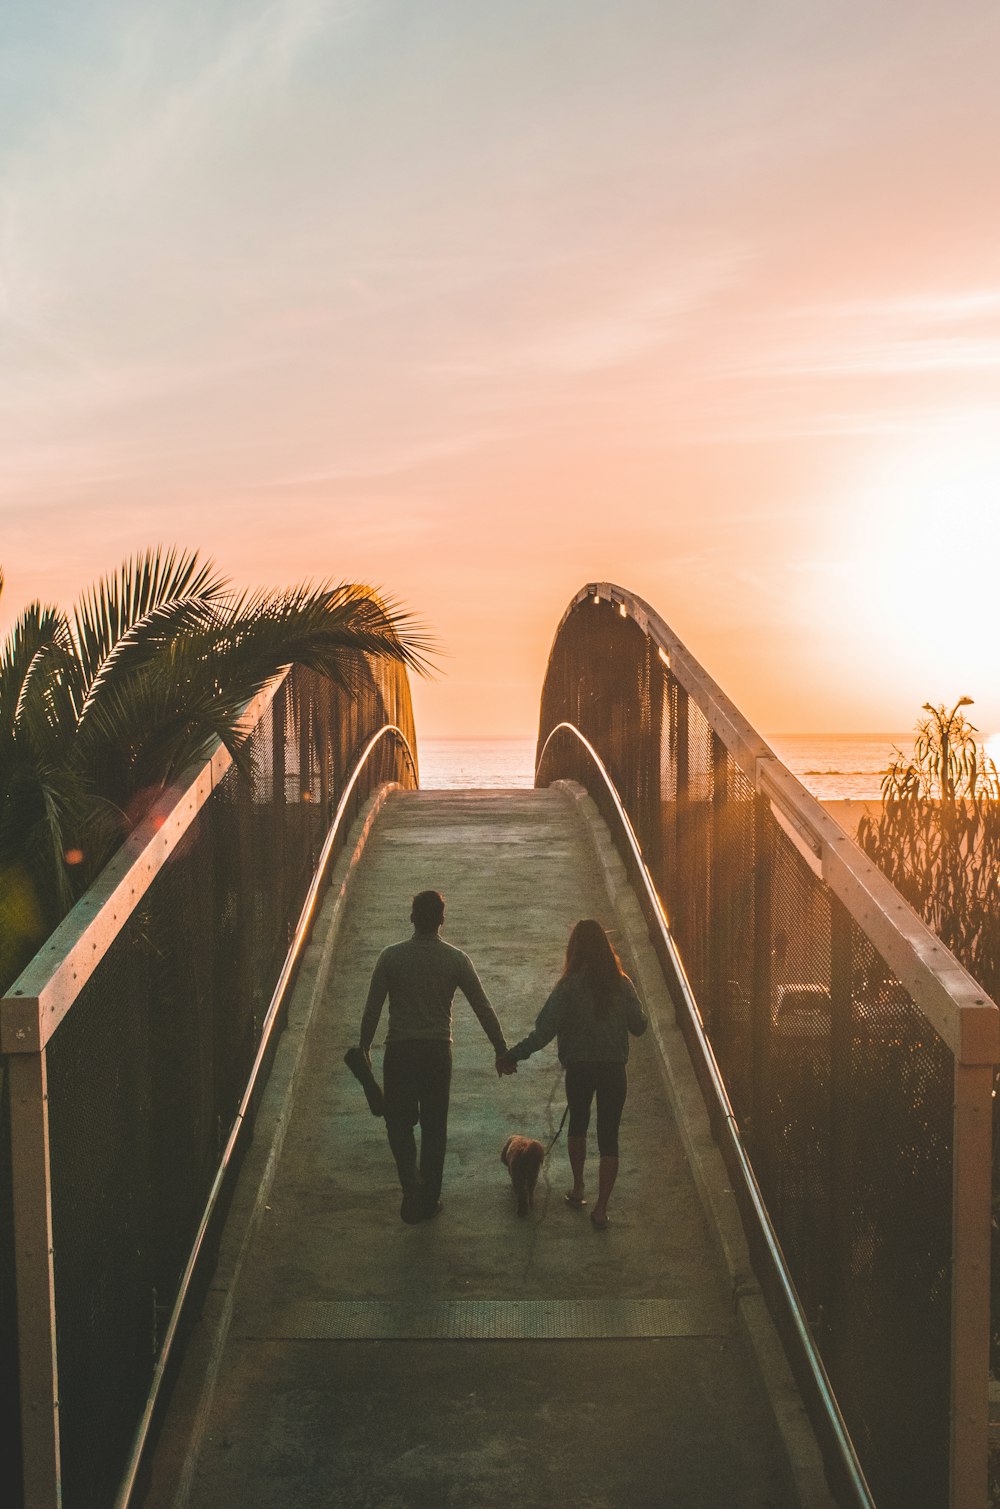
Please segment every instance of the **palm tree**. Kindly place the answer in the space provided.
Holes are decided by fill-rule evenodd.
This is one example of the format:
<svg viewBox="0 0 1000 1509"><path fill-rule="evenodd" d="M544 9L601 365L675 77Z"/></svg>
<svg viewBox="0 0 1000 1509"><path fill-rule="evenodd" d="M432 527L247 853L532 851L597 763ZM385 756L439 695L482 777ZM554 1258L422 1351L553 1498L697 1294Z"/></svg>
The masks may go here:
<svg viewBox="0 0 1000 1509"><path fill-rule="evenodd" d="M858 842L994 1000L1000 1000L1000 777L995 764L976 739L977 731L961 710L973 700L962 696L950 710L944 705L923 704L927 717L918 721L913 750L908 756L898 750L882 782L882 806L877 816L863 817L858 830ZM1000 1078L994 1084L993 1228L994 1234L991 1281L991 1368L1000 1366Z"/></svg>
<svg viewBox="0 0 1000 1509"><path fill-rule="evenodd" d="M155 550L133 559L85 593L71 615L35 602L22 613L0 650L0 986L7 985L162 789L222 740L242 770L249 768L249 748L240 718L245 705L283 667L298 662L350 689L364 655L386 658L423 673L432 644L412 617L365 586L306 583L287 590L236 594L214 568L191 553Z"/></svg>
<svg viewBox="0 0 1000 1509"><path fill-rule="evenodd" d="M987 991L995 997L1000 993L1000 780L995 764L976 739L977 731L961 710L973 701L963 696L950 708L925 703L911 754L897 750L882 783L882 805L877 817L865 816L858 827L858 842Z"/></svg>

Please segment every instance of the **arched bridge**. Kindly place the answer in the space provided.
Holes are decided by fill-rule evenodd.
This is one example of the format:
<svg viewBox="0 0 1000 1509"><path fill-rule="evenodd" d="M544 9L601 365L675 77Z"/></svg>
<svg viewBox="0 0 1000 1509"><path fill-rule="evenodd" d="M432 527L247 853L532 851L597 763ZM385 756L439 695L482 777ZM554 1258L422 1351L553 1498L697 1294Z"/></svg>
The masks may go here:
<svg viewBox="0 0 1000 1509"><path fill-rule="evenodd" d="M709 1506L873 1505L886 1509L980 1509L986 1496L992 1085L1000 1050L997 1010L832 819L794 779L654 610L611 583L580 591L556 631L542 695L535 790L421 792L408 688L400 670L361 662L352 695L296 668L247 709L255 757L253 782L239 778L224 751L158 805L2 1001L3 1117L0 1132L0 1368L5 1382L0 1497L31 1509L268 1509L272 1506ZM565 1150L555 1142L528 1218L518 1221L498 1150L511 1131L553 1139L563 1102L554 1052L498 1082L489 1045L459 997L444 1211L437 1220L403 1225L386 1138L344 1067L378 949L405 933L409 896L430 885L447 893L446 935L473 955L511 1041L527 1030L559 968L569 924L588 914L608 926L648 1006L653 1029L634 1046L613 1225L602 1233L564 1202Z"/></svg>

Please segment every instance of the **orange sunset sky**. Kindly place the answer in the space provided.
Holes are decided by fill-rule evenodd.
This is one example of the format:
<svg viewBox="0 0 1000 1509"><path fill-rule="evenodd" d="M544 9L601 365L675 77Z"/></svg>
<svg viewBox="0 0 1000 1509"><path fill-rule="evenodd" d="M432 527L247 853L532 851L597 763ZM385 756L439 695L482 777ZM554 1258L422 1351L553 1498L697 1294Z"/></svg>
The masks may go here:
<svg viewBox="0 0 1000 1509"><path fill-rule="evenodd" d="M993 1L822 0L198 0L8 0L0 17L0 560L5 568L4 625L33 597L69 604L85 584L135 550L162 542L202 549L239 583L278 584L315 576L372 581L404 601L435 630L447 652L439 680L415 687L418 734L531 734L550 637L569 598L589 578L613 579L649 599L762 732L907 729L924 701L974 697L973 718L988 735L1000 730L997 575L1000 538L1000 10Z"/></svg>

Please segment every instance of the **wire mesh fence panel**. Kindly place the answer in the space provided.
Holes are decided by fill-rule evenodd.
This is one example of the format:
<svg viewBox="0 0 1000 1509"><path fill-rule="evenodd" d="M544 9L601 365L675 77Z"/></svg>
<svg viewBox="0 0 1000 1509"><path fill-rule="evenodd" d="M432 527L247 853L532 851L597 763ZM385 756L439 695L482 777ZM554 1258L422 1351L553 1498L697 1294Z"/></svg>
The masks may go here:
<svg viewBox="0 0 1000 1509"><path fill-rule="evenodd" d="M835 1260L828 1290L823 1330L824 1354L860 1447L872 1461L872 1485L878 1504L946 1503L950 1357L953 1131L952 1055L857 925L850 923L850 1022L835 1045L834 1106L837 1112Z"/></svg>
<svg viewBox="0 0 1000 1509"><path fill-rule="evenodd" d="M753 1007L755 996L756 890L756 799L753 787L716 739L712 813L715 882L710 891L710 942L713 958L712 993L704 1008L708 1030L738 1120L746 1127L752 1126L756 1103L754 1065Z"/></svg>
<svg viewBox="0 0 1000 1509"><path fill-rule="evenodd" d="M711 759L710 730L705 717L684 691L678 696L677 777L678 798L675 873L671 901L672 923L682 950L688 975L702 1010L711 1014L715 1005L711 974L712 960L709 921L713 844L713 775Z"/></svg>
<svg viewBox="0 0 1000 1509"><path fill-rule="evenodd" d="M614 832L623 833L617 808L584 745L560 724L572 724L595 749L619 795L652 877L805 1317L879 1505L891 1509L949 1503L954 1056L880 954L865 928L828 886L808 831L794 810L789 820L759 781L755 762L778 763L684 653L680 670L650 635L645 604L631 610L592 587L571 605L553 645L541 703L538 784L569 777L586 786ZM761 1278L779 1310L776 1284Z"/></svg>
<svg viewBox="0 0 1000 1509"><path fill-rule="evenodd" d="M340 830L342 838L370 793L388 780L414 784L403 740L415 748L405 673L359 657L349 691L297 666L279 685L250 733L251 776L229 767L143 893L46 1044L62 1488L64 1509L105 1509L115 1498L196 1233L262 1042L263 1025L336 807L364 746L387 723L403 732L380 740L354 786ZM0 1152L0 1328L6 1381L16 1383L11 1344L16 1304L10 1250L10 1146L5 1115ZM14 1452L5 1472L6 1502L17 1503L20 1493Z"/></svg>
<svg viewBox="0 0 1000 1509"><path fill-rule="evenodd" d="M769 857L770 896L766 995L755 1003L763 1049L759 1057L761 1091L749 1141L769 1211L774 1219L807 1315L815 1329L824 1305L824 1256L830 1245L829 1200L831 1069L830 895L767 814L764 821L770 828L763 851Z"/></svg>
<svg viewBox="0 0 1000 1509"><path fill-rule="evenodd" d="M65 1504L105 1505L111 1502L135 1421L137 1400L143 1397L152 1365L155 1328L156 1203L176 1199L172 1180L155 1194L151 1172L154 1126L153 1024L158 1006L153 976L154 952L160 943L141 908L101 970L94 976L53 1038L49 1050L50 1147L53 1173L52 1202L63 1488ZM181 1042L175 1046L183 1062L191 1062Z"/></svg>

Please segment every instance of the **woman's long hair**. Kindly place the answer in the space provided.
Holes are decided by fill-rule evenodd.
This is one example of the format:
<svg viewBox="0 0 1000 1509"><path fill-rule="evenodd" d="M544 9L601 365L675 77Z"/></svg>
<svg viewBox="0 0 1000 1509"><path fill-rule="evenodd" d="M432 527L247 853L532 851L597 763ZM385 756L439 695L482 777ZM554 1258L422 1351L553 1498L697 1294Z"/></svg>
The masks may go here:
<svg viewBox="0 0 1000 1509"><path fill-rule="evenodd" d="M617 986L624 973L617 955L602 925L594 919L585 919L575 923L568 941L562 978L577 974L581 975L590 988L598 1015L604 1015L617 993Z"/></svg>

